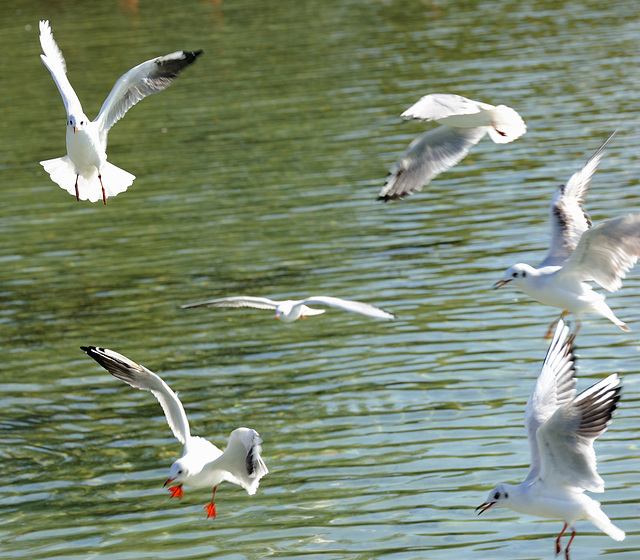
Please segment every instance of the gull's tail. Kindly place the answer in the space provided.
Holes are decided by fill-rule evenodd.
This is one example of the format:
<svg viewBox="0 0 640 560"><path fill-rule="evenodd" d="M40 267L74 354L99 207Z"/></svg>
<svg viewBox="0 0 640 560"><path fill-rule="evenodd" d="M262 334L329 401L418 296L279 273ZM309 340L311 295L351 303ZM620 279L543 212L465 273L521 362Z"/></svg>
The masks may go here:
<svg viewBox="0 0 640 560"><path fill-rule="evenodd" d="M511 142L523 135L527 130L525 122L517 112L513 109L504 105L499 105L490 110L491 118L491 122L492 126L488 129L489 134L493 142L501 144Z"/></svg>
<svg viewBox="0 0 640 560"><path fill-rule="evenodd" d="M625 539L625 532L613 524L606 514L601 510L598 502L596 502L596 507L590 509L590 510L585 518L613 539L617 541L621 541Z"/></svg>
<svg viewBox="0 0 640 560"><path fill-rule="evenodd" d="M135 176L107 162L103 166L101 172L102 186L96 169L88 175L77 175L74 165L67 155L59 158L41 161L40 163L49 174L52 180L69 193L76 196L76 179L77 177L78 190L77 194L79 200L88 200L93 203L103 199L102 185L104 185L106 197L114 196L127 190L134 180Z"/></svg>

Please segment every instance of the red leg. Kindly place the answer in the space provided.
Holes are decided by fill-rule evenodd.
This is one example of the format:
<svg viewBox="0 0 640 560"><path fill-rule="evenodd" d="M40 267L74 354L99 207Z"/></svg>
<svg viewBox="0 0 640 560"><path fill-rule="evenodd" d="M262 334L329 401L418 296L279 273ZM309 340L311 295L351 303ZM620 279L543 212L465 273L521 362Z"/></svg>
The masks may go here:
<svg viewBox="0 0 640 560"><path fill-rule="evenodd" d="M102 182L101 174L98 174L98 177L101 184L102 190L103 200L105 206L107 203L107 198L104 186Z"/></svg>
<svg viewBox="0 0 640 560"><path fill-rule="evenodd" d="M210 517L216 518L215 499L216 492L217 488L217 486L213 488L213 494L212 499L210 503L205 505L203 509L206 509L208 513L207 518L212 518Z"/></svg>
<svg viewBox="0 0 640 560"><path fill-rule="evenodd" d="M78 181L79 175L76 175L75 188L76 196L78 202L79 200L79 196Z"/></svg>
<svg viewBox="0 0 640 560"><path fill-rule="evenodd" d="M560 317L551 324L548 331L545 336L545 338L552 338L553 334L553 330L556 326L560 320L564 319L565 316L570 312L565 310L561 313Z"/></svg>
<svg viewBox="0 0 640 560"><path fill-rule="evenodd" d="M568 544L565 550L565 556L566 560L570 560L569 553L569 548L576 534L575 530L572 526L572 534Z"/></svg>
<svg viewBox="0 0 640 560"><path fill-rule="evenodd" d="M563 528L556 541L556 555L560 553L561 549L560 540L567 528L568 524L566 523L565 523Z"/></svg>

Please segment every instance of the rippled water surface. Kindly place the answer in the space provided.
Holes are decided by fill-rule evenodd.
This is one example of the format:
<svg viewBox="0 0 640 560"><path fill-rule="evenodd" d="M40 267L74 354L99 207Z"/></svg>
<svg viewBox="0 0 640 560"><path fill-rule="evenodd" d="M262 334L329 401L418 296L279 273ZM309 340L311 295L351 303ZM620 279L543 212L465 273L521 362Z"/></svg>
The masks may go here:
<svg viewBox="0 0 640 560"><path fill-rule="evenodd" d="M523 480L530 460L523 425L524 407L547 347L542 335L557 313L512 290L489 289L513 261L540 261L548 243L547 206L555 188L579 168L614 128L620 128L595 178L586 204L595 222L638 209L640 21L635 1L601 2L262 1L48 2L29 0L1 5L2 86L0 241L0 455L4 485L0 505L0 558L203 559L312 558L327 559L550 559L560 524L497 509L477 518L474 509L497 482ZM573 558L637 558L640 548L639 398L640 269L635 269L608 303L634 330L624 334L602 317L588 316L579 335L580 390L615 370L625 378L619 413L596 447L607 491L599 497L605 511L629 536L618 544L586 522L578 522ZM141 61L179 49L205 49L205 54L166 91L141 103L110 131L108 160L138 176L130 190L103 204L78 203L50 180L37 161L64 155L64 110L55 85L39 58L38 18L50 20L85 112L93 118L118 75ZM218 489L218 519L205 520L206 490L189 490L182 501L170 500L161 486L182 447L173 439L155 398L115 380L78 349L89 344L111 347L159 373L181 396L195 432L222 446L233 427L255 427L264 438L263 455L271 471L254 497L228 483ZM428 92L449 92L516 108L528 123L528 133L512 144L497 146L485 138L460 164L402 203L381 204L375 200L389 167L425 124L401 121L398 114ZM396 312L399 319L388 324L332 309L321 316L287 325L258 310L180 309L182 303L242 293L285 299L322 294L367 301Z"/></svg>

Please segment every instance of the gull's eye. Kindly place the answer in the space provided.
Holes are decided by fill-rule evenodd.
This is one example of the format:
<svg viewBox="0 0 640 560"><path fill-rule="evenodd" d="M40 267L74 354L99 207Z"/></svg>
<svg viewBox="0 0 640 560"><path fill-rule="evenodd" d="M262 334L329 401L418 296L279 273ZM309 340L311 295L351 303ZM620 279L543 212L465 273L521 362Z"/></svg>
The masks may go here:
<svg viewBox="0 0 640 560"><path fill-rule="evenodd" d="M518 276L518 272L513 272L512 275L513 278L517 278Z"/></svg>
<svg viewBox="0 0 640 560"><path fill-rule="evenodd" d="M500 497L500 493L499 491L494 494L494 500L498 500Z"/></svg>

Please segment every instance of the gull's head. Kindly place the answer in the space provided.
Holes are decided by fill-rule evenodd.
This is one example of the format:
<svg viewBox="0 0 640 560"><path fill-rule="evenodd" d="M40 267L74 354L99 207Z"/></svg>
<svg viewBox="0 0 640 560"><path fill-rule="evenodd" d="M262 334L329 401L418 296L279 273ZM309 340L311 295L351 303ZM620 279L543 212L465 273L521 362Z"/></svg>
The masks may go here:
<svg viewBox="0 0 640 560"><path fill-rule="evenodd" d="M74 115L69 115L67 121L67 127L72 130L74 133L85 128L89 122L88 118L83 114L78 116Z"/></svg>
<svg viewBox="0 0 640 560"><path fill-rule="evenodd" d="M169 478L165 481L164 486L174 483L179 484L184 483L185 479L189 478L190 472L188 465L181 459L179 459L171 465L170 471Z"/></svg>
<svg viewBox="0 0 640 560"><path fill-rule="evenodd" d="M493 489L489 494L486 501L476 508L476 512L480 515L492 507L503 507L507 506L507 502L509 499L511 487L505 484L501 484Z"/></svg>
<svg viewBox="0 0 640 560"><path fill-rule="evenodd" d="M302 306L296 305L296 302L289 300L280 303L276 308L275 314L275 318L280 320L284 322L292 322L298 319L302 312Z"/></svg>
<svg viewBox="0 0 640 560"><path fill-rule="evenodd" d="M523 263L518 263L508 268L502 279L495 283L492 288L497 289L511 282L517 284L527 282L527 278L529 278L533 275L534 269L530 265Z"/></svg>

